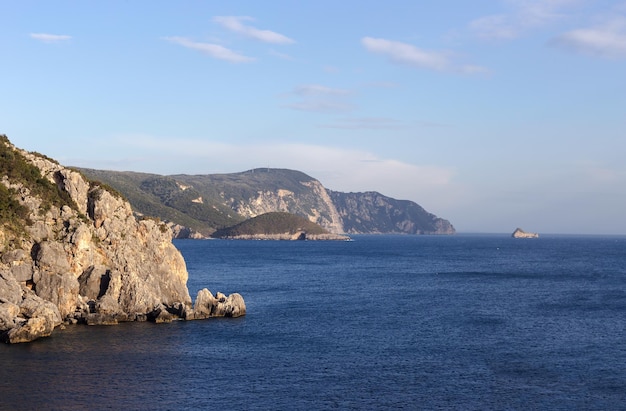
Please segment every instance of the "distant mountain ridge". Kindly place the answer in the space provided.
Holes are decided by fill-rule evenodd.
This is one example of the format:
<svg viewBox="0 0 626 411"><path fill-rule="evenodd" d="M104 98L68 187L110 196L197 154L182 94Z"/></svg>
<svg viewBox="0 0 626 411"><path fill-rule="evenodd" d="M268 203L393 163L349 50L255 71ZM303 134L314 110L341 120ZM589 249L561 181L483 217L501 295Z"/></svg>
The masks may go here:
<svg viewBox="0 0 626 411"><path fill-rule="evenodd" d="M165 176L154 174L87 169L78 169L89 178L108 184L123 194L138 213L158 217L173 224L174 231L182 233L179 237L192 235L207 237L217 230L233 226L245 220L270 212L285 212L302 216L336 234L359 234L382 233L411 234L454 234L455 230L450 222L428 212L412 201L394 199L376 192L354 193L344 193L326 189L318 180L299 171L284 169L263 168L228 174L188 175L181 174Z"/></svg>

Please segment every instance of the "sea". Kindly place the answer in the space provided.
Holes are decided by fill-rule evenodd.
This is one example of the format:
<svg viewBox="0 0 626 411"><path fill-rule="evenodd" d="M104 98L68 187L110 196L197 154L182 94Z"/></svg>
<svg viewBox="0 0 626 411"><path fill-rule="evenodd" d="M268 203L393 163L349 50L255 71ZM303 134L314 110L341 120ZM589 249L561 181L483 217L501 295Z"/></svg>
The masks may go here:
<svg viewBox="0 0 626 411"><path fill-rule="evenodd" d="M522 410L626 410L626 236L583 236L543 235L537 239L513 239L509 235L459 234L450 236L359 235L346 242L207 240L177 240L173 242L186 259L191 297L206 286L211 292L240 293L247 304L247 316L163 324L127 323L114 326L70 326L56 330L51 337L26 344L0 345L0 410Z"/></svg>

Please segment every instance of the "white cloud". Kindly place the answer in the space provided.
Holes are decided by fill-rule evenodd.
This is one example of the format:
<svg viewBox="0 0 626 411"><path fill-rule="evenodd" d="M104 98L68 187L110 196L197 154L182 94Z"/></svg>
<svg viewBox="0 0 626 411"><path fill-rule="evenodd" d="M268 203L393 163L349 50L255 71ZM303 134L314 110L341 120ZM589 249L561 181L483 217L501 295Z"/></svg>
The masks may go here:
<svg viewBox="0 0 626 411"><path fill-rule="evenodd" d="M363 117L359 118L344 118L338 119L332 123L321 125L320 127L324 128L347 129L377 130L400 129L406 127L403 123L394 119L378 117Z"/></svg>
<svg viewBox="0 0 626 411"><path fill-rule="evenodd" d="M370 82L363 84L363 87L372 88L391 89L399 87L399 84L394 82L388 81L380 81L376 82Z"/></svg>
<svg viewBox="0 0 626 411"><path fill-rule="evenodd" d="M277 44L291 44L296 42L294 40L281 34L268 30L261 30L249 25L245 25L243 21L254 21L253 18L246 16L217 16L212 19L213 21L221 25L227 29L253 39L268 43Z"/></svg>
<svg viewBox="0 0 626 411"><path fill-rule="evenodd" d="M519 33L519 29L512 23L506 15L489 15L491 16L486 16L473 20L469 25L470 30L474 32L478 37L492 39L512 39L518 37Z"/></svg>
<svg viewBox="0 0 626 411"><path fill-rule="evenodd" d="M601 25L591 28L577 29L562 34L553 39L552 44L564 48L591 55L609 58L626 58L626 18L622 17L615 17Z"/></svg>
<svg viewBox="0 0 626 411"><path fill-rule="evenodd" d="M283 105L283 107L292 109L296 110L323 113L328 113L347 112L351 111L355 108L352 104L340 102L324 100L305 100L307 101L296 102Z"/></svg>
<svg viewBox="0 0 626 411"><path fill-rule="evenodd" d="M545 25L561 19L565 16L563 10L580 2L580 0L508 0L517 7L518 19L519 23L525 27L535 27Z"/></svg>
<svg viewBox="0 0 626 411"><path fill-rule="evenodd" d="M406 64L414 67L425 68L436 70L443 70L447 68L449 64L449 57L447 53L436 51L426 51L409 44L380 38L364 37L361 41L364 47L369 51L387 56L390 60L397 63Z"/></svg>
<svg viewBox="0 0 626 411"><path fill-rule="evenodd" d="M348 97L354 95L353 91L346 89L330 87L318 84L303 84L295 87L291 92L283 94L283 97L291 98L296 97L298 101L282 105L282 107L301 111L305 111L321 113L343 113L351 111L356 107L348 101Z"/></svg>
<svg viewBox="0 0 626 411"><path fill-rule="evenodd" d="M452 71L467 74L485 73L490 71L486 68L475 65L457 65L453 60L453 54L446 51L427 51L414 46L410 44L378 38L364 37L361 41L362 45L369 51L375 53L387 56L389 60L395 63L402 64L417 68L422 68L440 71Z"/></svg>
<svg viewBox="0 0 626 411"><path fill-rule="evenodd" d="M474 20L469 23L469 28L476 36L487 39L504 40L514 39L531 29L548 25L565 17L566 15L563 11L568 8L580 3L580 0L509 0L504 3L509 4L512 9L509 13L504 13L484 16Z"/></svg>
<svg viewBox="0 0 626 411"><path fill-rule="evenodd" d="M348 95L352 93L350 90L345 89L333 88L321 85L315 84L309 84L307 85L303 85L297 86L294 90L294 94L303 96L316 95L334 95L339 96L344 95Z"/></svg>
<svg viewBox="0 0 626 411"><path fill-rule="evenodd" d="M41 42L48 43L55 43L69 40L73 37L72 36L66 35L60 35L44 33L30 33L30 37L36 40L43 41Z"/></svg>
<svg viewBox="0 0 626 411"><path fill-rule="evenodd" d="M269 52L270 55L277 57L284 60L290 61L294 61L295 59L290 55L285 53L279 52L275 50L271 49Z"/></svg>
<svg viewBox="0 0 626 411"><path fill-rule="evenodd" d="M183 37L166 37L165 40L182 46L188 48L199 51L214 58L227 61L234 63L246 63L255 61L255 59L236 52L217 44L210 43L196 42Z"/></svg>

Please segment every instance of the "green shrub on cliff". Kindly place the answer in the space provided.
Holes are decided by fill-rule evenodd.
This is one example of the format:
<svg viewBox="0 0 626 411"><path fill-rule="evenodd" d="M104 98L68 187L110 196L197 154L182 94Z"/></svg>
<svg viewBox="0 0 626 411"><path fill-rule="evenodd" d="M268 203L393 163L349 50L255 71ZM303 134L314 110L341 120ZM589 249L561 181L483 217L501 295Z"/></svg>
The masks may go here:
<svg viewBox="0 0 626 411"><path fill-rule="evenodd" d="M0 230L4 229L10 232L15 236L21 236L24 232L24 224L30 222L28 218L28 209L15 200L15 191L7 188L2 184L0 184Z"/></svg>
<svg viewBox="0 0 626 411"><path fill-rule="evenodd" d="M22 154L12 148L6 135L0 135L0 176L6 176L13 183L20 183L24 186L29 189L31 193L41 199L41 211L48 211L52 206L60 207L67 205L75 209L77 208L68 193L59 189L56 185L42 176L40 170L35 166L26 160Z"/></svg>

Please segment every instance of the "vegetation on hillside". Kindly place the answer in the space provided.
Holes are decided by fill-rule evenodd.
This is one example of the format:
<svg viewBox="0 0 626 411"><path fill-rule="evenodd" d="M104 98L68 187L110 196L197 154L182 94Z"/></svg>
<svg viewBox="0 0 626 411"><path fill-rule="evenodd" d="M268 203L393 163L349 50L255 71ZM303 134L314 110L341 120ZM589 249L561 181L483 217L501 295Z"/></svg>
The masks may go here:
<svg viewBox="0 0 626 411"><path fill-rule="evenodd" d="M232 227L218 230L211 236L216 238L231 237L246 235L257 235L262 234L267 235L288 233L294 234L300 231L304 231L308 234L328 234L327 230L303 217L285 212L271 212L247 220Z"/></svg>
<svg viewBox="0 0 626 411"><path fill-rule="evenodd" d="M29 189L31 194L37 197L41 200L40 212L45 212L54 207L60 207L67 205L75 209L77 208L75 204L67 192L62 191L58 186L42 176L40 170L32 164L19 152L13 149L9 140L6 135L0 135L0 178L6 177L13 184L18 183ZM29 224L28 217L28 209L16 200L17 191L10 189L0 183L0 225L18 235L24 234L24 224Z"/></svg>
<svg viewBox="0 0 626 411"><path fill-rule="evenodd" d="M61 207L65 205L76 207L73 201L67 192L61 190L53 183L41 175L40 170L35 166L26 160L19 152L14 150L10 147L10 143L6 135L0 135L0 176L7 176L9 181L22 184L30 190L32 194L43 200L41 206L42 211L47 211L53 206Z"/></svg>
<svg viewBox="0 0 626 411"><path fill-rule="evenodd" d="M124 194L136 212L141 214L158 216L163 220L172 221L207 235L218 229L230 227L246 219L233 209L239 204L247 204L252 198L256 198L261 190L274 192L280 189L287 189L293 192L295 196L306 194L310 189L301 183L315 180L303 173L291 170L273 169L257 169L239 173L204 175L177 175L165 176L145 173L112 171L88 169L79 169L87 178L105 182ZM312 206L305 202L301 205L306 213L313 214Z"/></svg>
<svg viewBox="0 0 626 411"><path fill-rule="evenodd" d="M282 169L261 168L238 173L199 175L176 175L164 176L153 174L82 169L88 177L107 182L125 195L135 211L147 215L159 216L162 220L175 222L206 235L241 222L249 215L271 209L285 211L302 216L316 216L322 221L333 221L334 217L317 191L313 189L313 183L320 184L317 180L299 171ZM412 201L393 199L375 192L355 193L341 193L327 190L332 202L341 217L344 231L350 233L405 233L410 234L453 233L454 229L447 221L437 218Z"/></svg>
<svg viewBox="0 0 626 411"><path fill-rule="evenodd" d="M28 209L17 201L14 198L16 194L14 190L7 189L3 184L0 184L0 229L8 230L16 236L21 236L24 231L24 224L29 223L28 216Z"/></svg>
<svg viewBox="0 0 626 411"><path fill-rule="evenodd" d="M130 203L135 211L143 215L160 217L162 220L175 222L209 236L215 229L233 225L244 220L243 218L205 193L201 194L193 188L184 188L173 178L154 174L133 172L123 172L88 169L79 170L90 179L106 182L110 186L123 193ZM203 198L203 203L193 201L201 197Z"/></svg>

